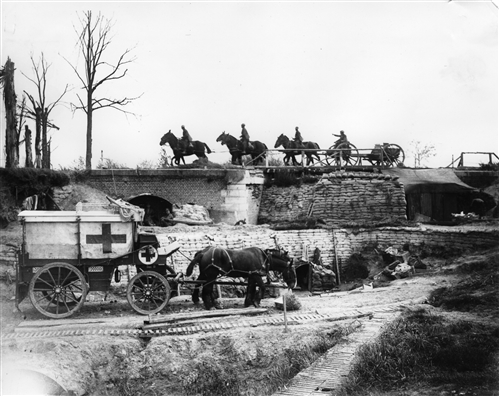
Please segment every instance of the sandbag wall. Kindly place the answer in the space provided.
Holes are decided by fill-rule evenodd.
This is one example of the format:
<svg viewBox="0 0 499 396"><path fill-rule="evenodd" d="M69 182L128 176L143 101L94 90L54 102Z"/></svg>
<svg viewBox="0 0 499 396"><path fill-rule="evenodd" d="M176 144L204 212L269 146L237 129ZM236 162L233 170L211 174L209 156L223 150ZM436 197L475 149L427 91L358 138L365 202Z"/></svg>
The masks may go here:
<svg viewBox="0 0 499 396"><path fill-rule="evenodd" d="M256 246L263 249L276 247L271 235L276 235L279 245L289 251L290 255L298 260L312 261L315 248L320 248L323 265L335 269L335 256L344 267L351 254L362 252L367 246L376 247L379 251L392 247L402 250L407 243L412 248L425 248L431 253L438 254L444 248L448 254L457 254L461 252L490 248L499 245L499 230L481 230L471 228L467 230L457 230L450 227L435 229L427 229L423 226L417 227L384 227L369 229L347 229L341 228L333 229L293 230L277 231L264 227L242 226L229 228L222 230L203 232L168 232L169 236L179 241L181 247L179 252L172 255L169 264L173 264L176 272L184 272L196 252L211 244L225 248L240 249L245 247ZM206 234L215 240L211 241L206 238Z"/></svg>
<svg viewBox="0 0 499 396"><path fill-rule="evenodd" d="M404 189L398 178L387 175L361 172L334 172L336 173L325 174L316 183L303 183L297 186L280 187L274 186L265 188L263 192L258 220L258 224L277 224L286 221L291 222L311 218L321 219L328 225L352 226L385 223L389 222L393 223L399 220L406 220L406 202Z"/></svg>

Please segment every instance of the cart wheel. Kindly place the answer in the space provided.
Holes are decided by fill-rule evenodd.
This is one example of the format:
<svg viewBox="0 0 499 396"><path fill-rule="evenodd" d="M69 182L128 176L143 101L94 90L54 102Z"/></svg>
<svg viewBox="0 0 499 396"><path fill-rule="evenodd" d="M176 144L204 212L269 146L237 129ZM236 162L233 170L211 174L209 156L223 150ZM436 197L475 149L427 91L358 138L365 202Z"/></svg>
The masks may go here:
<svg viewBox="0 0 499 396"><path fill-rule="evenodd" d="M87 293L87 285L84 276L75 266L66 263L58 262L45 265L38 270L31 279L29 286L29 297L32 303L37 310L44 315L51 318L63 318L68 317L76 312L83 306Z"/></svg>
<svg viewBox="0 0 499 396"><path fill-rule="evenodd" d="M389 144L383 147L385 163L389 166L396 166L399 164L403 164L405 160L405 154L403 150L399 145L395 144Z"/></svg>
<svg viewBox="0 0 499 396"><path fill-rule="evenodd" d="M75 300L67 301L67 305L69 306L73 306L78 303L82 300L82 296L81 293L76 293L74 294ZM42 291L42 294L50 299L50 293L46 291ZM56 303L64 306L65 303L61 301L57 301L59 302L54 302Z"/></svg>
<svg viewBox="0 0 499 396"><path fill-rule="evenodd" d="M137 312L144 315L153 314L161 311L168 303L170 296L170 287L168 282L165 277L158 273L153 271L142 271L132 278L127 287L127 299L132 308Z"/></svg>
<svg viewBox="0 0 499 396"><path fill-rule="evenodd" d="M335 166L355 166L360 162L360 158L358 150L355 145L349 142L345 142L338 145L337 147L333 146L330 147L329 150L335 150L327 153L326 157L326 161L328 165Z"/></svg>

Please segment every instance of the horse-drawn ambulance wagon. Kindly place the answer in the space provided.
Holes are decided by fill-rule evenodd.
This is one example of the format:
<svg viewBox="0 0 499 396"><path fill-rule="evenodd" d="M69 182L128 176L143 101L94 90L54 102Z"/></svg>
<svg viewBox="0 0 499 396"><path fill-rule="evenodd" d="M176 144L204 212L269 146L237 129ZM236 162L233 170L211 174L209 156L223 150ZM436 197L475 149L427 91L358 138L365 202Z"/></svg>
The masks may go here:
<svg viewBox="0 0 499 396"><path fill-rule="evenodd" d="M112 205L98 210L87 210L83 204L78 204L75 211L24 211L19 214L22 225L23 237L16 274L16 307L28 296L35 308L44 315L53 318L65 318L75 313L83 306L88 291L108 291L114 276L115 281L120 281L121 272L117 268L123 265L134 266L138 273L127 284L127 300L135 311L142 314L151 314L159 312L167 305L172 290L169 281L175 272L167 264L167 257L179 249L178 242L170 240L167 235L142 233L138 224L143 220L144 210L121 200L109 199Z"/></svg>

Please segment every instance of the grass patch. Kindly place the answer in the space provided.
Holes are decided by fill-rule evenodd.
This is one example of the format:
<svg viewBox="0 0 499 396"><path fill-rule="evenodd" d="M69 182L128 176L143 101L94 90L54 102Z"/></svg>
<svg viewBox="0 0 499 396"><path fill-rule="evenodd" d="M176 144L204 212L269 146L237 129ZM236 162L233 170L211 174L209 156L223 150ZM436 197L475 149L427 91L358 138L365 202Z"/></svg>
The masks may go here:
<svg viewBox="0 0 499 396"><path fill-rule="evenodd" d="M456 284L449 287L438 288L431 293L429 300L432 305L438 307L448 310L467 311L471 311L496 309L499 305L499 264L491 270L488 263L479 263L473 267L466 266L459 269L466 272L466 276Z"/></svg>
<svg viewBox="0 0 499 396"><path fill-rule="evenodd" d="M494 386L497 380L494 368L495 356L499 350L499 327L469 321L451 320L444 316L431 314L422 310L414 312L407 312L388 326L376 341L360 348L356 361L340 394L345 395L362 395L372 392L394 391L403 387L419 385L435 386L445 384L465 386L484 385Z"/></svg>
<svg viewBox="0 0 499 396"><path fill-rule="evenodd" d="M200 347L199 340L193 343L194 349L186 348L181 357L176 356L178 363L172 366L169 353L165 353L161 358L156 354L151 357L154 361L154 366L150 363L138 369L125 371L113 370L113 376L106 382L112 384L113 393L108 391L108 396L129 395L168 395L229 396L252 395L270 395L287 384L295 375L310 365L347 335L355 330L355 326L336 326L324 331L320 331L301 337L290 332L286 337L296 337L296 342L287 347L275 339L275 345L255 339L255 348L244 348L239 338L231 336L215 336L204 339L200 342L209 350ZM135 356L131 355L126 359L133 360ZM128 360L119 363L124 367ZM169 351L170 347L162 350ZM164 358L165 364L161 363ZM133 370L133 375L129 374Z"/></svg>

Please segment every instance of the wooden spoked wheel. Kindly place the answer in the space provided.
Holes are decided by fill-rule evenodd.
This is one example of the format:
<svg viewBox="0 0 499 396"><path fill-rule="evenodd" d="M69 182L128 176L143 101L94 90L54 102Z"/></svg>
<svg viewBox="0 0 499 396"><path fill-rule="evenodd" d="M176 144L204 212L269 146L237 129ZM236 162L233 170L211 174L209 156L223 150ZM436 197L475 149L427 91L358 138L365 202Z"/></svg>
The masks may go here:
<svg viewBox="0 0 499 396"><path fill-rule="evenodd" d="M399 145L395 144L389 144L383 147L384 154L383 152L384 159L386 164L390 166L396 166L404 163L405 159L405 154L403 150Z"/></svg>
<svg viewBox="0 0 499 396"><path fill-rule="evenodd" d="M326 164L333 166L354 166L358 164L360 160L358 149L352 143L348 142L344 142L335 147L336 146L332 146L328 149L335 151L328 152L326 156Z"/></svg>
<svg viewBox="0 0 499 396"><path fill-rule="evenodd" d="M70 264L59 262L55 262L46 265L38 270L32 278L29 285L29 297L33 305L39 312L48 317L53 318L63 318L71 316L83 306L87 293L87 285L83 274L74 266Z"/></svg>
<svg viewBox="0 0 499 396"><path fill-rule="evenodd" d="M158 313L166 306L170 298L170 294L171 290L167 279L159 273L152 271L142 271L132 278L127 287L127 299L132 308L137 312L145 315Z"/></svg>

